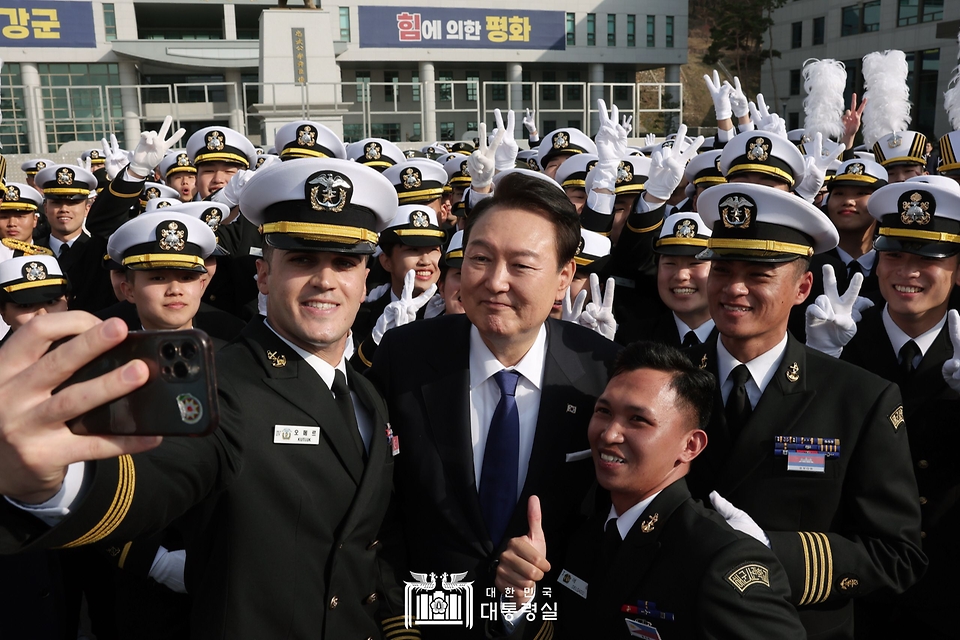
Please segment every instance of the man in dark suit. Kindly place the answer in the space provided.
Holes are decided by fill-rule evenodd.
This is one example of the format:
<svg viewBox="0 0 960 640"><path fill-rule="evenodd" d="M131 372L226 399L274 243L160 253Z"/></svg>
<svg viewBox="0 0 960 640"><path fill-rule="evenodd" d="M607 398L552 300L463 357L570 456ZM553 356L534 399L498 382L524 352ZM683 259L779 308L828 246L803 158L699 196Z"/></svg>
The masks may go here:
<svg viewBox="0 0 960 640"><path fill-rule="evenodd" d="M194 596L192 635L198 638L359 638L418 634L404 629L400 595L387 561L391 539L380 535L391 493L394 460L385 406L372 385L349 368L343 357L350 327L363 296L367 256L397 203L390 183L366 167L339 160L304 159L256 176L243 197L243 211L265 233L266 255L258 264L258 284L267 297L267 316L248 325L238 341L218 353L220 429L209 437L193 439L74 437L62 421L144 384L148 375L144 363L134 362L86 385L86 393L60 392L48 403L50 388L67 378L72 371L121 340L127 331L121 321L112 319L95 328L89 315L65 313L63 323L33 322L5 348L0 394L3 399L5 436L0 443L0 493L12 499L0 503L0 551L126 541L161 528L192 507L209 510L208 526L194 529L187 543L185 584ZM80 329L84 335L57 348L55 361L42 354L53 340ZM343 232L316 234L313 225L327 229L334 219Z"/></svg>
<svg viewBox="0 0 960 640"><path fill-rule="evenodd" d="M598 399L588 432L597 480L605 491L589 519L571 539L559 579L553 584L542 577L550 570L540 523L541 513L536 496L529 500L530 533L511 540L497 569L497 587L522 608L519 619L552 609L556 612L556 638L690 638L694 637L781 638L806 638L803 628L788 599L790 590L786 575L773 553L755 540L731 529L718 514L691 498L683 476L707 444L705 430L712 411L715 381L674 348L650 342L634 342L618 355L604 393ZM506 627L518 620L514 613Z"/></svg>
<svg viewBox="0 0 960 640"><path fill-rule="evenodd" d="M509 538L525 533L527 496L539 495L545 511L544 531L556 550L565 549L564 538L573 530L592 479L585 429L594 401L606 381L606 365L617 351L616 345L596 333L572 323L548 319L554 301L562 296L575 271L574 256L581 236L575 210L560 188L543 180L518 174L503 178L494 197L486 199L472 211L465 234L460 297L467 315L447 316L395 328L385 335L368 374L384 394L402 453L397 459L396 492L406 543L408 570L418 573L464 573L478 595L492 586L497 557ZM450 638L469 633L463 627L433 626L435 637ZM482 637L482 624L474 624L473 635Z"/></svg>
<svg viewBox="0 0 960 640"><path fill-rule="evenodd" d="M812 281L807 259L836 245L837 230L821 211L796 196L760 185L732 184L715 186L699 197L699 216L714 229L702 257L713 260L708 286L711 313L721 337L690 351L691 359L713 373L718 380L716 412L707 431L712 444L694 464L689 481L695 497L715 490L714 504L731 525L767 543L785 568L791 587L791 597L811 638L850 638L853 633L853 599L870 594L903 592L922 575L927 561L920 549L920 511L898 389L878 377L802 346L786 332L790 308L806 300Z"/></svg>

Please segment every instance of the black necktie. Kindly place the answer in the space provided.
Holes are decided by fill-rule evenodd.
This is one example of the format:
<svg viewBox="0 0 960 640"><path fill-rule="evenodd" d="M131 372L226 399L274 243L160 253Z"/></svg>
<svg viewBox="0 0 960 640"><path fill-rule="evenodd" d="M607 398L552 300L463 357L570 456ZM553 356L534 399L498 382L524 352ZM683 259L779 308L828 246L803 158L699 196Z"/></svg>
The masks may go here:
<svg viewBox="0 0 960 640"><path fill-rule="evenodd" d="M65 257L69 252L71 248L69 244L65 243L63 243L60 248L59 254L58 257L61 258Z"/></svg>
<svg viewBox="0 0 960 640"><path fill-rule="evenodd" d="M355 411L350 392L345 376L340 370L336 370L332 387L332 391L339 409L354 440L362 457L366 462L366 450L360 433Z"/></svg>
<svg viewBox="0 0 960 640"><path fill-rule="evenodd" d="M519 441L519 414L515 396L520 374L515 371L501 370L493 376L500 389L501 396L493 415L485 445L478 493L482 513L494 546L499 545L517 503L518 497Z"/></svg>
<svg viewBox="0 0 960 640"><path fill-rule="evenodd" d="M919 346L912 340L908 340L901 348L899 352L900 370L902 374L906 377L910 376L915 371L914 361L921 353Z"/></svg>
<svg viewBox="0 0 960 640"><path fill-rule="evenodd" d="M685 335L682 342L682 347L687 348L697 346L701 344L701 342L694 330L689 330Z"/></svg>
<svg viewBox="0 0 960 640"><path fill-rule="evenodd" d="M731 371L731 378L734 385L726 402L725 413L729 432L732 440L736 439L752 413L752 407L747 393L746 386L747 381L751 379L750 373L746 365L740 364Z"/></svg>
<svg viewBox="0 0 960 640"><path fill-rule="evenodd" d="M618 518L614 517L607 521L605 527L601 545L601 558L603 566L607 567L615 560L617 553L622 542L622 539L617 524Z"/></svg>
<svg viewBox="0 0 960 640"><path fill-rule="evenodd" d="M860 273L866 276L861 265L856 259L847 264L848 276L851 280L855 273Z"/></svg>

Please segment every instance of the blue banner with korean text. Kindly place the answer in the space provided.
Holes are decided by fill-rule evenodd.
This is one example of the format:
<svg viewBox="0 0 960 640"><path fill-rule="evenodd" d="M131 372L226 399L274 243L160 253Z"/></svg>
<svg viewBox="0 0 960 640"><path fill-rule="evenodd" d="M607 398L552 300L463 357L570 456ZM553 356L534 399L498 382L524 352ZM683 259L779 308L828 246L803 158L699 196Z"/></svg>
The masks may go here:
<svg viewBox="0 0 960 640"><path fill-rule="evenodd" d="M0 0L0 50L4 47L22 47L93 48L97 46L94 25L92 2L75 1L37 0Z"/></svg>
<svg viewBox="0 0 960 640"><path fill-rule="evenodd" d="M459 9L420 7L358 6L360 48L463 48L564 50L566 46L564 12L509 9Z"/></svg>

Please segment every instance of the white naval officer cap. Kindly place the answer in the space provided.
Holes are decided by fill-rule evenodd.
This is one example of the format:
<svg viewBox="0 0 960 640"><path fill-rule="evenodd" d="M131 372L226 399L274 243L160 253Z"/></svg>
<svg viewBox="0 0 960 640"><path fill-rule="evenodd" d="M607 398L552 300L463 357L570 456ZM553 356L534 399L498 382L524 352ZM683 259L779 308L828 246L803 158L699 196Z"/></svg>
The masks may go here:
<svg viewBox="0 0 960 640"><path fill-rule="evenodd" d="M216 239L212 230L202 221L185 213L169 210L161 210L154 213L143 214L123 224L108 239L107 256L129 270L176 269L205 273L204 260L212 254L216 247Z"/></svg>
<svg viewBox="0 0 960 640"><path fill-rule="evenodd" d="M400 204L424 204L432 201L442 196L444 186L448 180L448 176L444 166L437 162L426 158L416 158L403 161L384 170L383 175L394 185Z"/></svg>
<svg viewBox="0 0 960 640"><path fill-rule="evenodd" d="M696 212L678 212L672 214L665 219L654 247L655 252L662 255L685 256L695 256L705 249L712 232Z"/></svg>
<svg viewBox="0 0 960 640"><path fill-rule="evenodd" d="M57 299L68 294L69 289L68 281L55 257L46 255L22 255L0 262L0 302L11 302L17 304L33 304Z"/></svg>
<svg viewBox="0 0 960 640"><path fill-rule="evenodd" d="M187 153L195 167L199 167L204 162L220 161L239 165L244 169L249 169L256 165L257 155L254 145L242 134L228 127L220 126L211 126L199 130L190 136L187 142Z"/></svg>
<svg viewBox="0 0 960 640"><path fill-rule="evenodd" d="M279 151L280 158L284 160L307 157L347 159L346 149L337 135L329 128L319 123L308 120L299 120L282 125L275 133L275 146Z"/></svg>

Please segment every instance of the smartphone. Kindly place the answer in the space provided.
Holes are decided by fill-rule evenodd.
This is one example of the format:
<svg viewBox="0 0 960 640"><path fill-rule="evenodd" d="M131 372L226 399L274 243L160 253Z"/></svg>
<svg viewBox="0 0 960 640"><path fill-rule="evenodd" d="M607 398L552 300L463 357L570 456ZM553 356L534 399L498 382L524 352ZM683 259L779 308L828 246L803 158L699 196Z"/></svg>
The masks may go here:
<svg viewBox="0 0 960 640"><path fill-rule="evenodd" d="M175 331L131 331L123 342L80 369L56 390L92 379L118 368L135 359L140 359L147 364L150 374L147 383L125 396L103 405L67 422L71 430L77 435L133 435L200 436L208 435L215 430L219 422L213 343L204 331L191 329Z"/></svg>

